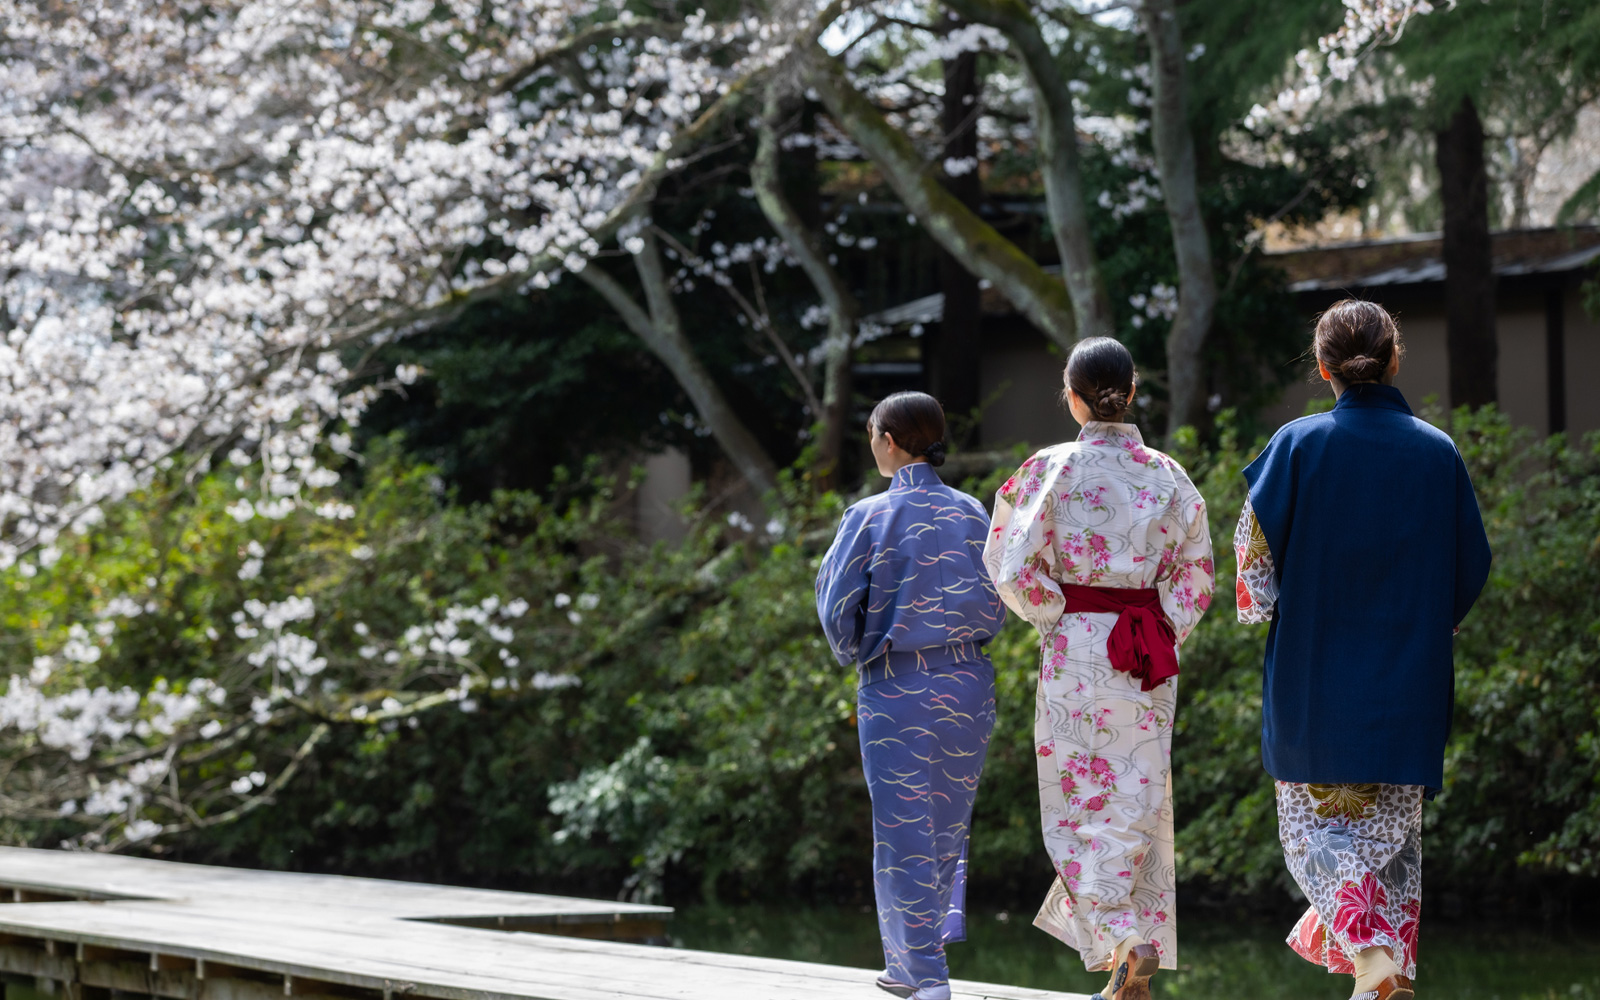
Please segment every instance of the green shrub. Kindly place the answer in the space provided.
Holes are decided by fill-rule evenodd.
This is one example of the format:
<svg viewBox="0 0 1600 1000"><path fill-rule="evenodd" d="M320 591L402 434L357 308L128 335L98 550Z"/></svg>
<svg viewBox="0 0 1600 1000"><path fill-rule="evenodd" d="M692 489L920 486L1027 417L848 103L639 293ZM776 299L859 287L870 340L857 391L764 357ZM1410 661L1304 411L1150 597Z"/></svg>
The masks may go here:
<svg viewBox="0 0 1600 1000"><path fill-rule="evenodd" d="M58 558L0 571L0 607L15 673L0 708L0 749L12 764L0 777L0 836L13 843L79 842L238 863L504 885L615 891L646 897L818 891L865 896L870 882L870 825L854 724L854 672L834 664L815 620L811 582L845 501L785 480L768 534L691 511L692 529L682 545L642 547L620 528L615 510L626 489L590 475L560 478L547 496L501 492L489 504L453 505L430 473L380 441L358 477L280 518L235 518L241 485L219 471L188 487L178 477L108 511L104 523L58 544ZM1600 443L1535 442L1492 411L1454 416L1453 430L1476 479L1496 558L1492 580L1459 638L1457 720L1443 793L1427 813L1431 887L1511 890L1551 876L1596 875L1596 671L1600 642ZM1226 596L1234 587L1231 538L1251 449L1236 441L1225 417L1216 448L1181 440L1174 448L1209 501L1220 599L1185 646L1174 754L1179 876L1192 900L1286 901L1270 784L1259 760L1260 664L1265 630L1235 624ZM1032 631L1014 618L992 643L1001 710L978 803L972 864L978 882L1031 896L1050 876L1039 842L1031 730L1037 649ZM97 736L84 759L25 724L25 699L126 687L138 704L122 722L160 721L163 706L210 683L227 693L173 722ZM261 606L306 597L315 612L292 626L326 663L296 691L292 672L264 653ZM521 598L529 607L515 619L498 610L476 625L469 609L504 608ZM129 776L130 763L165 756L169 770ZM967 487L986 498L1009 469ZM443 648L442 621L471 649ZM125 802L105 792L120 781L139 787Z"/></svg>

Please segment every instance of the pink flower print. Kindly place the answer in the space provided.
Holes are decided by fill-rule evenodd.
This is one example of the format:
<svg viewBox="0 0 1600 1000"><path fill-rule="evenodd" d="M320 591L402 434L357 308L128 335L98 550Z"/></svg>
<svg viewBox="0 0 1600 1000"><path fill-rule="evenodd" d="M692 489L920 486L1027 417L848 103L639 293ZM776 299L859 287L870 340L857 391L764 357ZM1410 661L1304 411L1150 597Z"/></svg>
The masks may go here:
<svg viewBox="0 0 1600 1000"><path fill-rule="evenodd" d="M1212 596L1210 592L1202 592L1196 599L1196 606L1203 612L1208 609L1212 601Z"/></svg>
<svg viewBox="0 0 1600 1000"><path fill-rule="evenodd" d="M1380 911L1387 903L1386 892L1375 876L1369 872L1364 874L1360 883L1347 880L1336 894L1337 908L1334 919L1333 932L1358 949L1371 945L1379 934L1395 937L1394 929Z"/></svg>
<svg viewBox="0 0 1600 1000"><path fill-rule="evenodd" d="M1131 440L1124 440L1122 446L1136 462L1147 465L1154 464L1150 454L1137 443Z"/></svg>
<svg viewBox="0 0 1600 1000"><path fill-rule="evenodd" d="M1117 873L1118 877L1127 878L1131 878L1132 872L1128 870L1122 870Z"/></svg>
<svg viewBox="0 0 1600 1000"><path fill-rule="evenodd" d="M1048 757L1052 756L1054 752L1054 748L1053 744L1043 744L1037 747L1037 754L1041 757Z"/></svg>
<svg viewBox="0 0 1600 1000"><path fill-rule="evenodd" d="M1084 489L1081 494L1084 501L1091 509L1103 509L1104 503L1104 496L1106 488L1102 486L1096 486Z"/></svg>
<svg viewBox="0 0 1600 1000"><path fill-rule="evenodd" d="M1134 501L1134 505L1137 509L1144 510L1155 504L1156 500L1155 494L1147 488L1142 488L1135 494Z"/></svg>
<svg viewBox="0 0 1600 1000"><path fill-rule="evenodd" d="M1164 911L1157 911L1153 914L1152 918L1155 923L1165 923L1168 919L1169 915Z"/></svg>
<svg viewBox="0 0 1600 1000"><path fill-rule="evenodd" d="M1061 788L1064 796L1071 796L1076 789L1076 781L1072 775L1064 773L1061 778Z"/></svg>
<svg viewBox="0 0 1600 1000"><path fill-rule="evenodd" d="M1017 480L1015 474L1004 482L1000 488L999 492L1002 498L1009 503L1014 503L1016 496Z"/></svg>
<svg viewBox="0 0 1600 1000"><path fill-rule="evenodd" d="M1025 593L1030 603L1035 606L1039 606L1043 604L1045 599L1045 593L1042 585L1036 585Z"/></svg>
<svg viewBox="0 0 1600 1000"><path fill-rule="evenodd" d="M1403 920L1398 930L1398 936L1405 954L1394 956L1403 969L1407 965L1407 961L1416 962L1420 913L1420 898L1413 898L1402 905Z"/></svg>
<svg viewBox="0 0 1600 1000"><path fill-rule="evenodd" d="M1212 575L1214 570L1213 561L1209 556L1196 561L1195 565L1204 573L1208 575Z"/></svg>
<svg viewBox="0 0 1600 1000"><path fill-rule="evenodd" d="M1111 558L1107 541L1104 537L1094 533L1089 533L1088 544L1092 554L1093 564L1096 570L1101 570L1108 566Z"/></svg>
<svg viewBox="0 0 1600 1000"><path fill-rule="evenodd" d="M1084 806L1089 812L1097 812L1103 810L1106 805L1106 798L1102 795L1096 795L1085 801Z"/></svg>
<svg viewBox="0 0 1600 1000"><path fill-rule="evenodd" d="M1058 652L1063 652L1067 649L1068 643L1067 637L1063 634L1057 634L1054 638L1052 644L1054 650Z"/></svg>
<svg viewBox="0 0 1600 1000"><path fill-rule="evenodd" d="M1175 544L1169 544L1162 549L1158 569L1158 578L1164 578L1169 575L1171 569L1177 562L1178 558Z"/></svg>
<svg viewBox="0 0 1600 1000"><path fill-rule="evenodd" d="M1082 867L1080 863L1074 860L1068 862L1061 867L1061 875L1065 883L1071 888L1076 889L1078 885L1079 877L1082 871Z"/></svg>
<svg viewBox="0 0 1600 1000"><path fill-rule="evenodd" d="M1114 782L1115 778L1113 770L1109 762L1103 758L1095 757L1091 760L1089 767L1090 772L1098 783L1105 787Z"/></svg>

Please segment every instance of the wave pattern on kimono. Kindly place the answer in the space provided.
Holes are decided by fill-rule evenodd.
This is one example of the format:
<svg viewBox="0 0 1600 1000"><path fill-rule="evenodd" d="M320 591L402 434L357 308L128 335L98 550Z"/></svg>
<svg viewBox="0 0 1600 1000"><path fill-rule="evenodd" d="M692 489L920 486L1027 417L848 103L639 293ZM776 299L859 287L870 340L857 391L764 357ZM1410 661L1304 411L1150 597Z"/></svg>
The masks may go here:
<svg viewBox="0 0 1600 1000"><path fill-rule="evenodd" d="M874 824L874 885L887 973L894 980L920 989L949 982L943 944L964 938L965 862L973 804L995 718L993 669L982 648L1000 628L1005 611L981 561L990 519L978 500L944 485L927 463L914 463L898 471L888 492L862 500L845 511L837 537L822 562L816 585L818 615L838 662L858 665L858 729Z"/></svg>
<svg viewBox="0 0 1600 1000"><path fill-rule="evenodd" d="M1287 939L1291 948L1309 961L1336 973L1354 974L1353 956L1368 947L1387 946L1404 975L1415 978L1421 902L1421 822L1424 788L1418 785L1360 784L1319 785L1278 782L1277 786L1280 838L1290 872L1311 904Z"/></svg>
<svg viewBox="0 0 1600 1000"><path fill-rule="evenodd" d="M818 614L833 651L841 665L858 664L862 685L912 670L924 670L972 653L999 631L1005 612L981 560L990 518L979 501L943 484L930 465L918 462L899 469L888 492L861 500L846 510L835 540L823 560L816 582Z"/></svg>
<svg viewBox="0 0 1600 1000"><path fill-rule="evenodd" d="M860 689L858 703L858 731L868 779L874 824L874 886L887 975L894 981L922 989L949 981L944 945L965 939L965 892L967 849L973 805L996 716L993 667L981 657L972 662L894 677Z"/></svg>
<svg viewBox="0 0 1600 1000"><path fill-rule="evenodd" d="M1079 952L1089 971L1109 969L1116 942L1135 932L1157 946L1163 968L1176 968L1175 893L1170 768L1176 677L1142 692L1140 680L1112 668L1106 647L1117 613L1066 613L1062 585L1158 591L1161 609L1182 644L1210 604L1215 580L1205 503L1178 462L1146 446L1132 424L1089 422L1077 440L1043 450L1028 460L999 490L985 560L1004 601L1039 630L1042 642L1035 725L1043 836L1057 876L1035 923Z"/></svg>

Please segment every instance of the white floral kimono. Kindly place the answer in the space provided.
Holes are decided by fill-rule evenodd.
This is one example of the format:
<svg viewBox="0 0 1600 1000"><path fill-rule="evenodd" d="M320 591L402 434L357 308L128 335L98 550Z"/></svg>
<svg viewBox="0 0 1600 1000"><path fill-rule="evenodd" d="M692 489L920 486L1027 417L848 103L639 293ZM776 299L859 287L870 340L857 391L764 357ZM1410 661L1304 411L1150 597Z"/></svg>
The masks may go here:
<svg viewBox="0 0 1600 1000"><path fill-rule="evenodd" d="M1148 592L1180 645L1210 604L1215 579L1205 502L1177 461L1144 446L1139 430L1132 424L1089 422L1077 440L1042 450L1027 461L998 491L984 562L1005 603L1039 630L1042 641L1035 733L1044 842L1058 876L1034 923L1077 950L1090 971L1110 969L1115 944L1135 932L1158 947L1163 968L1176 968L1175 897L1170 761L1176 678L1165 679L1148 690L1135 675L1113 668L1107 644L1121 616L1116 612L1066 612L1073 586Z"/></svg>

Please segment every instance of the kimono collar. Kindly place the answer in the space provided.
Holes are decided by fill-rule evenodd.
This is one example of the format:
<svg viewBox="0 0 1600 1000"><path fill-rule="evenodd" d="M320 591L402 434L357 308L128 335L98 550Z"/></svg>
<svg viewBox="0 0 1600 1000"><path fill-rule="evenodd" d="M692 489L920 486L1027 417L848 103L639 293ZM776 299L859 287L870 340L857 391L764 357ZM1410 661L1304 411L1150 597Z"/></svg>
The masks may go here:
<svg viewBox="0 0 1600 1000"><path fill-rule="evenodd" d="M1102 441L1120 446L1125 441L1130 441L1134 444L1142 446L1144 444L1141 433L1136 425L1128 423L1092 420L1082 426L1078 441L1092 443Z"/></svg>
<svg viewBox="0 0 1600 1000"><path fill-rule="evenodd" d="M929 463L925 461L911 462L898 470L895 474L891 488L897 490L911 489L919 487L943 485L942 481Z"/></svg>
<svg viewBox="0 0 1600 1000"><path fill-rule="evenodd" d="M1350 408L1377 408L1393 410L1409 415L1414 415L1400 390L1394 386L1377 383L1357 383L1347 387L1336 402L1334 409L1338 410Z"/></svg>

